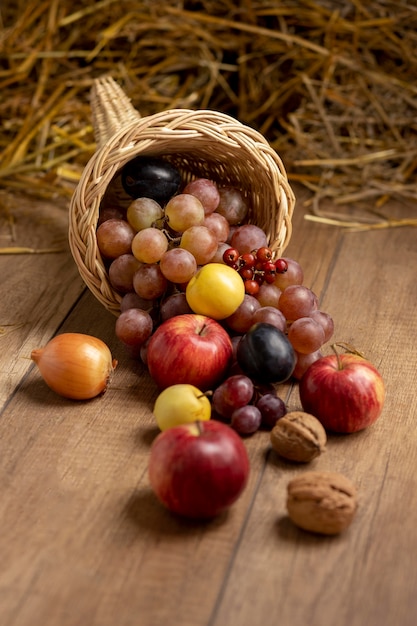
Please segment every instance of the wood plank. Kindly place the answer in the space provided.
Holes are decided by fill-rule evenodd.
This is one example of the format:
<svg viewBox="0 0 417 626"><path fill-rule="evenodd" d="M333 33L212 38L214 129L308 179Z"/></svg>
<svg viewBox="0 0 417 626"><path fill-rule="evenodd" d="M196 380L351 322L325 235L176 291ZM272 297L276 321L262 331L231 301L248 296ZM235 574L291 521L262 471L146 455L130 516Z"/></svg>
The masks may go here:
<svg viewBox="0 0 417 626"><path fill-rule="evenodd" d="M6 531L2 543L2 561L5 567L1 587L10 598L10 588L14 589L14 603L3 601L5 623L16 614L21 623L29 622L35 613L41 623L73 623L69 609L76 594L80 614L85 620L92 612L107 617L109 623L127 623L135 607L152 622L205 624L208 620L217 597L258 480L257 466L263 463L263 452L254 439L251 446L252 478L246 493L229 515L203 527L178 521L159 507L150 493L146 473L149 444L156 432L150 420L150 408L156 392L154 385L143 371L125 358L114 338L114 319L87 292L60 329L91 333L105 339L120 362L111 386L104 398L87 403L74 404L56 397L40 380L35 367L25 379L17 395L2 416L2 442L8 453L1 466L9 486L4 494L3 509ZM157 592L162 585L166 592L165 602L161 603ZM123 565L130 553L133 565ZM19 514L24 501L26 513L23 517ZM25 537L25 552L21 553L22 537ZM323 230L317 229L318 237L322 236ZM20 436L15 436L18 423ZM112 621L112 605L116 613ZM138 589L138 577L143 582ZM167 553L172 564L167 563Z"/></svg>
<svg viewBox="0 0 417 626"><path fill-rule="evenodd" d="M268 433L260 432L246 441L252 465L249 487L228 514L203 525L177 519L159 506L150 490L147 475L148 450L156 432L150 411L157 390L141 365L128 359L114 335L114 319L81 285L69 254L56 255L65 260L59 273L50 261L41 267L50 277L44 284L42 300L51 302L43 320L38 291L30 286L21 319L28 320L34 307L36 314L25 341L33 347L59 330L92 333L108 343L119 363L107 394L90 402L74 403L55 396L40 379L36 367L29 362L20 374L18 388L10 389L0 424L0 479L2 483L0 557L0 623L5 626L98 626L161 625L219 626L259 624L308 625L412 624L417 606L412 594L417 582L411 556L416 553L414 523L417 505L414 473L416 434L414 423L416 374L410 338L416 334L414 270L416 258L415 231L406 230L353 234L304 221L301 192L288 254L301 262L306 272L306 283L314 288L323 306L336 318L336 339L354 342L374 360L387 380L389 395L383 417L372 429L358 435L331 438L327 453L312 465L340 470L353 477L361 490L361 505L357 519L345 535L332 539L318 538L296 530L285 516L285 486L290 477L303 469L280 461L270 452ZM28 285L39 273L40 254L24 267ZM297 387L285 386L291 408L298 405ZM15 274L10 259L0 259L4 273ZM381 267L389 289L381 288ZM56 288L66 302L60 308ZM0 304L3 321L8 302ZM16 296L13 311L20 310ZM18 285L16 276L9 284Z"/></svg>
<svg viewBox="0 0 417 626"><path fill-rule="evenodd" d="M0 274L2 301L0 309L1 374L0 405L4 404L30 366L30 356L31 350L42 345L55 334L60 324L85 288L70 253L67 239L68 225L68 216L66 204L62 199L55 202L47 201L35 201L27 196L2 192L0 196L0 226L1 244L2 248L21 247L35 250L58 249L58 253L0 255Z"/></svg>
<svg viewBox="0 0 417 626"><path fill-rule="evenodd" d="M360 495L360 508L354 523L347 533L335 538L317 538L295 528L287 518L285 504L286 486L289 479L304 469L279 460L271 450L266 454L265 468L249 522L244 533L219 604L213 624L237 623L244 626L256 623L289 625L308 624L312 626L398 624L410 626L417 620L417 572L414 561L417 550L417 537L414 527L417 511L416 447L417 441L416 359L413 338L417 337L417 285L414 277L417 264L417 235L411 228L362 233L344 233L333 264L329 266L326 287L322 296L322 307L333 315L336 322L335 340L349 342L362 350L379 369L386 382L387 399L383 415L373 427L354 435L329 437L327 453L308 467L344 472L357 484ZM293 389L291 404L294 408L300 406L297 388Z"/></svg>
<svg viewBox="0 0 417 626"><path fill-rule="evenodd" d="M4 525L0 548L0 588L3 592L1 624L32 624L34 614L39 624L129 624L135 615L145 615L145 623L205 624L219 591L244 516L256 484L256 470L244 497L231 512L208 524L187 523L174 518L158 504L150 490L147 478L147 463L150 443L157 433L149 409L156 393L155 386L146 374L122 356L112 386L104 397L87 403L74 403L58 398L41 384L35 369L26 377L18 394L3 413L1 428L2 444L7 453L0 461L0 469L4 487L0 514ZM100 316L100 308L88 294L78 306L79 317L67 322L62 329L71 330L77 319L90 321L81 325L83 331L89 331L97 319L95 330L102 336L112 332L113 321ZM70 611L75 597L77 602L77 612ZM250 452L255 468L256 448Z"/></svg>

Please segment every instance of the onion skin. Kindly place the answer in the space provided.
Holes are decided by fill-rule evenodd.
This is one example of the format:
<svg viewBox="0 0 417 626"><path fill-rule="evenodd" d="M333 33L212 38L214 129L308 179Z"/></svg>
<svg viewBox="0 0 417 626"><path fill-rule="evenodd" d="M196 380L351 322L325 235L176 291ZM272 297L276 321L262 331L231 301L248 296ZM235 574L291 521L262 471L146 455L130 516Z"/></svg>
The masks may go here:
<svg viewBox="0 0 417 626"><path fill-rule="evenodd" d="M52 390L63 397L75 400L86 400L91 399L105 392L109 383L111 375L117 365L117 361L112 359L111 351L106 344L98 338L79 333L64 333L53 338L43 347L32 351L31 358L37 365L44 381Z"/></svg>

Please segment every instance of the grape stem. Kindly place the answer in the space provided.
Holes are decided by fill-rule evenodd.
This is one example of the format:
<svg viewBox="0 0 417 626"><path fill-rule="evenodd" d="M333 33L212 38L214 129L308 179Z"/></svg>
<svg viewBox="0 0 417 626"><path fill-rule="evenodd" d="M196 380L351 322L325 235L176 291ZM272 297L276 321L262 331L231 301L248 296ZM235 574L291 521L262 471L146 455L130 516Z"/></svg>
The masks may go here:
<svg viewBox="0 0 417 626"><path fill-rule="evenodd" d="M167 229L163 228L162 227L162 232L164 233L167 238L169 242L175 246L178 246L181 240L181 236L173 236Z"/></svg>
<svg viewBox="0 0 417 626"><path fill-rule="evenodd" d="M175 245L179 245L181 237L177 235L173 236L169 230L166 227L168 223L168 219L166 215L152 222L151 227L156 228L165 234L169 242Z"/></svg>
<svg viewBox="0 0 417 626"><path fill-rule="evenodd" d="M156 228L163 230L167 222L167 219L164 215L156 220L151 224L151 227Z"/></svg>

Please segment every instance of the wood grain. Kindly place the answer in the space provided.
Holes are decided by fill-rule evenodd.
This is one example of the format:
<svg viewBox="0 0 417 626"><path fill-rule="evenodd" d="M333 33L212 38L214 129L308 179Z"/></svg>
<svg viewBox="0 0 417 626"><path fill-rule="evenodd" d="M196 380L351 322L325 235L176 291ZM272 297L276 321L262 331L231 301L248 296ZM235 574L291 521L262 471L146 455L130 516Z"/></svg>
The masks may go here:
<svg viewBox="0 0 417 626"><path fill-rule="evenodd" d="M85 288L70 254L67 238L68 222L66 205L61 201L36 203L26 196L1 193L0 198L0 231L2 247L27 248L36 251L56 249L58 253L0 254L0 280L2 299L0 310L1 371L0 406L6 401L30 366L30 351L44 344L56 331Z"/></svg>
<svg viewBox="0 0 417 626"><path fill-rule="evenodd" d="M285 486L291 476L302 469L280 462L270 451L255 503L256 513L250 519L217 612L216 622L223 625L233 618L240 624L268 623L321 625L326 624L413 624L417 616L417 605L414 595L417 577L413 562L417 548L413 523L417 508L415 468L416 464L416 358L412 338L417 336L417 287L414 276L417 265L417 242L415 231L388 230L369 233L345 233L338 244L321 297L321 308L331 313L336 321L335 340L349 342L365 352L380 370L386 382L387 399L383 416L371 429L351 436L330 437L327 454L311 464L322 469L341 471L354 480L360 490L360 510L353 526L346 534L337 538L318 540L294 529L288 520L285 509ZM256 580L263 580L260 595L252 593ZM290 403L298 405L298 393L294 387Z"/></svg>
<svg viewBox="0 0 417 626"><path fill-rule="evenodd" d="M114 319L82 285L68 249L54 255L0 256L3 297L0 304L1 347L0 498L0 625L5 626L203 626L276 626L411 626L417 620L417 569L414 562L417 554L416 399L417 378L415 353L417 288L415 277L417 241L413 228L356 233L304 221L303 194L298 190L293 237L286 254L299 260L305 269L305 283L316 291L322 308L333 315L336 325L335 340L356 344L380 370L387 384L387 399L382 418L367 431L348 436L330 436L327 452L307 467L342 471L358 485L361 506L351 527L339 537L321 538L299 530L290 523L285 510L286 484L306 467L281 461L270 449L268 432L261 432L245 440L252 465L248 488L228 513L206 524L191 523L174 517L159 505L150 490L147 474L148 449L157 433L150 410L157 391L142 365L129 359L114 336ZM28 356L58 331L88 332L106 340L119 362L108 392L94 401L74 403L56 396L46 387ZM10 209L19 225L18 240L34 247L66 240L66 208L45 203L34 205L26 198L18 198ZM297 385L283 385L281 392L291 408L299 408ZM389 210L402 215L415 209L393 205ZM1 234L10 234L3 221Z"/></svg>

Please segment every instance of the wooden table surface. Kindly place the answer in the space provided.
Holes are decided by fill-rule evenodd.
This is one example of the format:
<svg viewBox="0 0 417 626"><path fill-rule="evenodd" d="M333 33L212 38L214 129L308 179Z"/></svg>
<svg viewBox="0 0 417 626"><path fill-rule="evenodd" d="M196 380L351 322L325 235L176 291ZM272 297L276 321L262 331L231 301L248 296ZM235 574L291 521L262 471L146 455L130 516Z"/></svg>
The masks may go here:
<svg viewBox="0 0 417 626"><path fill-rule="evenodd" d="M387 399L382 416L374 426L355 435L329 436L327 452L307 468L340 471L352 479L359 489L360 505L355 521L345 533L333 538L320 537L296 529L285 514L286 483L307 467L281 461L269 448L269 434L263 431L245 440L251 461L250 481L244 493L228 513L208 523L193 523L176 518L159 505L149 487L147 472L149 447L157 432L150 412L157 390L142 365L127 358L114 334L114 319L84 287L68 248L66 202L41 201L1 192L1 245L64 249L59 253L0 255L1 420L0 425L0 625L8 626L415 626L417 618L417 310L417 231L409 227L356 232L304 220L304 192L296 188L298 199L294 217L294 233L286 253L304 265L306 283L320 297L320 307L333 315L336 326L334 340L352 343L376 365L386 381ZM30 358L31 350L44 345L52 336L65 331L88 332L106 341L119 362L111 387L103 397L79 404L59 397L47 388ZM280 390L290 409L300 408L297 385L285 385ZM415 216L415 207L388 205L382 209L391 216Z"/></svg>

